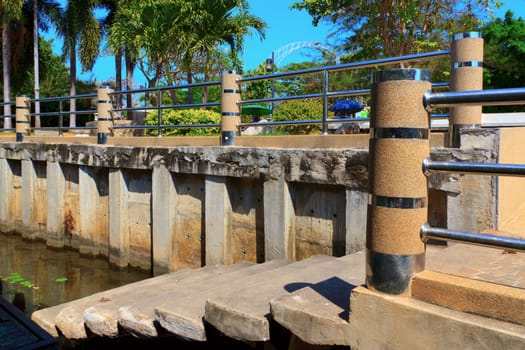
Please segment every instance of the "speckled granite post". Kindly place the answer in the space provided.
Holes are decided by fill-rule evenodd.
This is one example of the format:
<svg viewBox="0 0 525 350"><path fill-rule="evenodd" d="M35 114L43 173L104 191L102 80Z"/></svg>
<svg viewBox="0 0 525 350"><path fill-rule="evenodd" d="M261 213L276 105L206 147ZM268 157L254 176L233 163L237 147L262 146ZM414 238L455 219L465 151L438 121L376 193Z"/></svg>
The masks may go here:
<svg viewBox="0 0 525 350"><path fill-rule="evenodd" d="M29 104L30 98L24 95L16 96L16 141L21 143L24 139L24 135L28 135L30 130L30 117Z"/></svg>
<svg viewBox="0 0 525 350"><path fill-rule="evenodd" d="M484 42L481 33L477 32L468 32L466 33L460 33L455 35L451 44L451 72L450 85L452 91L483 90L483 49ZM479 128L481 125L482 106L458 106L450 108L449 113L449 145L452 147L460 147L460 130L466 128Z"/></svg>
<svg viewBox="0 0 525 350"><path fill-rule="evenodd" d="M367 231L367 286L371 289L391 294L402 294L408 291L410 281L413 274L424 269L424 259L425 247L419 237L420 227L427 221L427 184L421 168L423 159L429 156L430 149L429 138L429 119L422 102L424 92L431 89L429 72L416 69L398 69L377 72L373 75L369 164L369 197Z"/></svg>
<svg viewBox="0 0 525 350"><path fill-rule="evenodd" d="M222 80L222 98L221 109L222 113L221 122L221 145L235 145L235 137L238 132L237 125L240 121L241 114L240 111L240 102L241 98L239 81L240 75L231 72L223 73Z"/></svg>
<svg viewBox="0 0 525 350"><path fill-rule="evenodd" d="M112 106L112 102L109 94L114 90L107 88L99 88L97 91L97 111L98 115L97 122L97 144L107 144L107 138L110 132L110 128L112 125L112 118L111 114Z"/></svg>

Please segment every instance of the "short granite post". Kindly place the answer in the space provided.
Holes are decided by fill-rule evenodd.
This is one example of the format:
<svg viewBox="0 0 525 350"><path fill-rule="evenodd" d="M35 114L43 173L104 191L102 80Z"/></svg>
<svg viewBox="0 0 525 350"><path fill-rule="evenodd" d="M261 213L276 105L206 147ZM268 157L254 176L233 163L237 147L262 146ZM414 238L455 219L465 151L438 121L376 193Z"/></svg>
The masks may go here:
<svg viewBox="0 0 525 350"><path fill-rule="evenodd" d="M367 252L366 283L370 289L390 294L403 294L408 292L411 279L414 273L424 270L425 246L419 235L420 229L427 219L427 182L422 170L422 161L430 154L429 133L429 116L423 105L423 94L431 88L429 71L414 69L396 69L377 72L373 74L369 152L369 196L367 226Z"/></svg>
<svg viewBox="0 0 525 350"><path fill-rule="evenodd" d="M468 32L455 35L451 44L451 70L450 85L452 91L483 90L483 69L484 41L480 32ZM449 145L452 147L460 147L460 133L461 129L474 128L481 128L482 106L458 106L449 108Z"/></svg>
<svg viewBox="0 0 525 350"><path fill-rule="evenodd" d="M24 95L16 96L16 141L21 143L24 139L24 135L28 135L30 131L30 116L29 105L30 101L29 97Z"/></svg>
<svg viewBox="0 0 525 350"><path fill-rule="evenodd" d="M221 112L222 110L221 125L221 145L235 145L235 137L238 133L238 123L240 123L241 114L240 109L241 96L240 91L240 83L239 85L240 76L234 72L228 72L223 74L222 79Z"/></svg>
<svg viewBox="0 0 525 350"><path fill-rule="evenodd" d="M107 139L110 132L110 128L112 124L113 119L111 115L112 107L112 101L110 97L110 93L114 91L109 88L99 88L97 91L97 115L98 113L97 122L97 144L107 144Z"/></svg>

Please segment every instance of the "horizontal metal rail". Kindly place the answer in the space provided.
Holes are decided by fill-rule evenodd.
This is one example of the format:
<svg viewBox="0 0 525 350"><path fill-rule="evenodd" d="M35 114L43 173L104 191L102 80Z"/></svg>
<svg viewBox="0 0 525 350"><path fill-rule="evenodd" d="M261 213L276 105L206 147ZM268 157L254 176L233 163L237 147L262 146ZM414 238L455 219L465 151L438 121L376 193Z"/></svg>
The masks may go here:
<svg viewBox="0 0 525 350"><path fill-rule="evenodd" d="M478 105L489 106L512 105L525 105L525 88L509 88L505 89L481 90L472 91L450 92L433 93L428 91L424 94L423 101L425 108L428 110L439 107L452 107L460 105Z"/></svg>
<svg viewBox="0 0 525 350"><path fill-rule="evenodd" d="M166 129L191 128L220 128L222 124L167 124L169 125L164 124L159 126L161 127L159 128ZM133 125L129 126L111 126L110 129L157 129L160 127L157 125Z"/></svg>
<svg viewBox="0 0 525 350"><path fill-rule="evenodd" d="M424 224L420 231L421 241L426 242L431 239L441 241L446 241L476 245L493 248L515 251L525 252L525 240L514 238L504 237L495 235L456 231L440 228L431 227L429 224Z"/></svg>
<svg viewBox="0 0 525 350"><path fill-rule="evenodd" d="M525 176L525 165L521 164L482 163L462 162L456 162L434 161L427 158L423 160L422 168L425 175L427 176L433 172L443 172L450 173L471 174L486 175L497 176L501 175L521 177Z"/></svg>
<svg viewBox="0 0 525 350"><path fill-rule="evenodd" d="M136 89L132 90L128 90L116 91L109 93L110 96L119 95L129 94L142 93L152 92L165 91L179 89L184 89L204 87L214 86L221 85L221 81L210 81L212 82L191 83L193 84L175 85L165 86L149 88Z"/></svg>
<svg viewBox="0 0 525 350"><path fill-rule="evenodd" d="M289 72L283 72L250 77L241 78L240 81L243 83L261 80L279 79L289 77L315 73L320 73L326 71L337 71L366 68L389 65L407 62L413 62L448 56L451 52L448 50L441 51L409 55L387 58L378 59L366 61L349 63L322 67L305 69Z"/></svg>
<svg viewBox="0 0 525 350"><path fill-rule="evenodd" d="M33 103L36 102L51 102L75 99L94 98L98 97L96 93L91 93L89 94L82 94L78 95L64 96L51 97L45 98L33 99L29 100Z"/></svg>

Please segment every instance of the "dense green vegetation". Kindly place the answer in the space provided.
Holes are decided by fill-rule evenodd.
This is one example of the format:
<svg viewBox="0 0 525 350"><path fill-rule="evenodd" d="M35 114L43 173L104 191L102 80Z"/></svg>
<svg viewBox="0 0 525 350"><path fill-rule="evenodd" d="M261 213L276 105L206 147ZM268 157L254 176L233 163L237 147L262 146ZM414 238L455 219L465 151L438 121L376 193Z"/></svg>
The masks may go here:
<svg viewBox="0 0 525 350"><path fill-rule="evenodd" d="M109 44L102 50L115 56L115 89L133 89L133 73L137 68L145 75L149 87L187 84L220 79L221 71L234 69L246 76L269 74L263 64L252 71L243 72L243 64L239 57L243 51L245 38L254 34L264 39L266 23L250 11L248 0L68 0L62 9L55 0L1 0L0 17L2 21L2 57L4 101L11 101L17 93L33 96L39 91L41 97L92 92L96 82L81 83L77 79L77 57L83 71L90 71L101 51L102 38ZM425 0L364 2L353 0L301 0L292 5L292 10L307 11L315 25L322 21L333 24L333 49L343 63L446 49L452 34L460 31L481 30L485 38L485 88L524 86L525 74L522 63L525 55L525 22L509 13L503 18L493 18L493 11L500 3L496 0ZM271 97L272 92L278 96L319 93L322 89L322 74L278 79L274 81L258 81L243 85L243 100ZM312 100L301 103L275 103L273 119L320 119L321 100ZM205 87L164 92L163 102L172 104L217 101L220 89ZM370 68L355 71L330 73L330 91L369 88ZM35 35L52 27L56 28L64 43L63 56L58 56L52 52L50 43L42 40L34 41ZM433 81L446 81L449 77L449 64L446 58L416 65L433 71ZM276 71L297 70L333 64L333 57L325 57L315 62L297 62L284 67L275 67ZM182 113L172 121L188 125L196 116ZM141 97L148 104L157 105L159 98L157 93L151 92ZM72 102L62 107L73 112L91 106ZM315 128L301 127L296 129L286 128L286 132L316 132ZM57 109L56 104L42 105L42 111ZM71 126L77 125L77 116L73 115L67 122ZM123 64L126 68L126 78L120 74ZM172 120L170 111L166 116L166 124ZM127 107L132 107L132 98L127 98ZM11 114L9 106L5 106L4 114ZM120 97L115 104L122 106Z"/></svg>

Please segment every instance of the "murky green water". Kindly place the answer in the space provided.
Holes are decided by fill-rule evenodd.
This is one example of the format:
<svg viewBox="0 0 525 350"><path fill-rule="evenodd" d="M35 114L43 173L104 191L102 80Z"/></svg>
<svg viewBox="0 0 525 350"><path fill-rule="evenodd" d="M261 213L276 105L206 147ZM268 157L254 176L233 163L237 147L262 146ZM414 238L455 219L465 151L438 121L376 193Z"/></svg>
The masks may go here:
<svg viewBox="0 0 525 350"><path fill-rule="evenodd" d="M104 290L113 288L150 277L148 273L131 269L117 269L110 266L108 262L102 259L81 257L76 251L68 250L48 250L44 242L31 242L23 240L18 236L0 234L0 275L3 279L0 288L1 295L8 300L24 310L27 315L40 308L55 305L83 297Z"/></svg>

